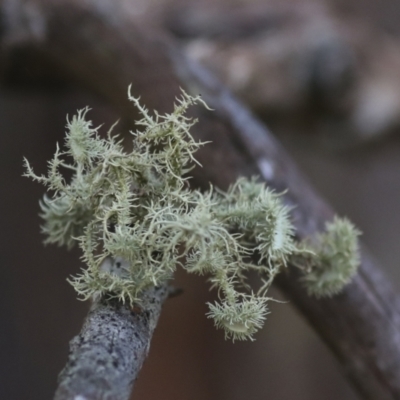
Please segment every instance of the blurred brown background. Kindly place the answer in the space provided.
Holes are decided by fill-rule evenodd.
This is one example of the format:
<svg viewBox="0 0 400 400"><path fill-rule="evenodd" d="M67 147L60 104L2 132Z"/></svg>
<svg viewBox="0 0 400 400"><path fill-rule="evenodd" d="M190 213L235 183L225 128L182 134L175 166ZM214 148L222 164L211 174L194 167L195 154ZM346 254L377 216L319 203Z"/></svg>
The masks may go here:
<svg viewBox="0 0 400 400"><path fill-rule="evenodd" d="M45 172L47 160L53 155L56 141L62 143L67 115L88 104L93 110L90 115L96 124L104 122L108 126L118 118L118 112L111 109L99 99L79 88L58 82L46 86L33 84L38 73L28 65L20 66L25 80L11 79L11 84L4 85L0 91L1 207L3 231L1 243L0 314L0 399L15 400L50 399L55 389L57 375L65 363L69 341L79 330L89 305L77 301L73 290L66 281L66 277L80 269L79 253L51 246L44 248L39 230L38 200L44 194L41 186L22 177L22 156L28 157L37 172ZM224 341L223 333L214 329L211 322L204 316L210 295L203 279L178 272L175 285L184 289L183 295L167 301L153 340L151 350L134 392L133 399L192 399L218 399L331 400L338 399L349 400L358 398L340 373L336 360L289 304L271 303L272 311L264 328L254 343L232 343ZM326 124L313 123L327 110L311 109L298 109L287 117L288 107L263 113L257 105L253 105L278 136L320 193L330 202L340 215L347 215L363 232L363 239L392 278L396 287L400 288L400 271L398 267L400 222L399 204L400 194L400 131L396 120L400 115L396 107L388 117L387 129L376 129L373 137L357 136L362 139L337 147L335 138L326 140ZM379 2L353 0L332 2L337 16L358 18L370 29L389 36L400 52L400 0L387 0ZM301 122L301 133L294 132L295 124L282 123L285 118ZM335 124L328 134L342 137ZM400 87L400 78L392 84ZM279 292L274 292L275 298L281 298ZM314 2L307 2L310 11ZM307 131L313 125L312 135ZM226 48L233 44L225 41ZM273 7L274 1L266 2Z"/></svg>

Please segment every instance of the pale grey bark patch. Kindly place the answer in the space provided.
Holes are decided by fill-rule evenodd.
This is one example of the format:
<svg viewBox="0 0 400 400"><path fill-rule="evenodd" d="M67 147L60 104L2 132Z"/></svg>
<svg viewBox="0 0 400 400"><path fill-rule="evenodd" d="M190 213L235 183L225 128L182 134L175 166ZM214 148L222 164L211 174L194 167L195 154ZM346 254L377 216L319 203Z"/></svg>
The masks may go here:
<svg viewBox="0 0 400 400"><path fill-rule="evenodd" d="M94 303L86 319L79 335L72 339L70 343L70 352L67 364L59 376L59 385L55 395L55 400L125 400L129 398L135 381L148 352L151 338L159 317L162 305L168 294L167 286L152 288L143 293L141 303L132 307L115 300L104 300Z"/></svg>

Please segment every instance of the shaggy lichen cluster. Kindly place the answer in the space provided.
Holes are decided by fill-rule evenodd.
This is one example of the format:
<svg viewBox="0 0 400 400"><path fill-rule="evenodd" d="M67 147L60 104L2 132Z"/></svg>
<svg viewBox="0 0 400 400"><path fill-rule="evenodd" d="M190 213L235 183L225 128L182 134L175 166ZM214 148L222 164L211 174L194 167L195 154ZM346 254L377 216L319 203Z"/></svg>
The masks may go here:
<svg viewBox="0 0 400 400"><path fill-rule="evenodd" d="M309 246L313 251L310 266L303 278L304 282L309 294L317 297L330 296L339 293L355 274L360 263L360 258L358 246L358 237L360 233L349 220L335 217L332 223L326 223L326 231L317 235L313 244Z"/></svg>
<svg viewBox="0 0 400 400"><path fill-rule="evenodd" d="M140 302L141 292L150 286L164 284L179 266L190 272L209 275L212 287L217 288L220 301L209 305L209 317L213 318L217 327L225 328L226 337L240 340L250 338L263 325L267 312L267 291L277 273L286 266L290 257L303 252L293 239L294 229L289 219L288 212L278 195L254 179L239 179L226 193L210 189L205 193L189 190L185 177L196 161L192 154L205 143L196 143L188 131L196 121L184 116L188 107L203 100L183 93L170 115L151 114L139 104L138 99L129 96L143 117L137 124L141 129L132 133L133 149L127 153L118 137L109 132L106 138L99 137L98 131L86 117L88 109L82 110L67 123L67 133L64 152L58 149L49 164L48 176L36 176L26 160L27 175L47 186L51 194L42 201L43 232L47 235L46 242L72 247L75 242L79 242L87 268L69 281L83 299L113 296L130 303ZM328 236L334 238L332 242L321 235L315 259L322 263L310 269L304 280L310 292L318 295L335 292L346 283L358 262L356 239L348 244L340 242L341 231L328 226ZM333 281L330 276L335 275L336 267L328 262L332 256L332 262L344 263L350 258L350 267ZM249 270L257 271L260 279L257 291L251 287L245 277ZM61 172L63 168L73 173L68 181ZM249 262L253 257L258 263Z"/></svg>

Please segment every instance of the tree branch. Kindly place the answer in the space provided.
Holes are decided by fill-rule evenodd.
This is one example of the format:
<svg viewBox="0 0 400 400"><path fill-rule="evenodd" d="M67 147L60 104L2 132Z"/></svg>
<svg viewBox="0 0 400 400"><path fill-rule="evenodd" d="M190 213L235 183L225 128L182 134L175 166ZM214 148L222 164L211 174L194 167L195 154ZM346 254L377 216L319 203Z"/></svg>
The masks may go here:
<svg viewBox="0 0 400 400"><path fill-rule="evenodd" d="M70 342L70 355L66 366L59 376L59 384L55 396L55 400L68 400L72 399L87 400L127 400L130 395L132 388L149 350L150 341L161 311L162 305L168 294L168 290L166 286L152 288L142 294L142 302L133 308L116 300L104 300L94 303L84 323L81 333Z"/></svg>
<svg viewBox="0 0 400 400"><path fill-rule="evenodd" d="M133 93L142 95L142 101L149 107L163 112L168 110L181 85L191 92L201 93L215 112L196 111L201 118L194 130L195 139L210 140L214 143L202 149L196 156L205 168L193 170L193 184L205 188L210 182L224 189L240 175L258 174L271 186L280 191L288 189L284 197L287 205L297 205L293 210L293 220L301 238L319 232L333 215L333 211L315 193L282 148L263 125L219 83L203 69L185 57L163 31L147 27L148 22L124 11L118 1L84 2L73 0L28 0L23 3L17 0L1 0L0 6L4 21L18 21L15 25L4 23L3 55L10 54L18 45L30 43L37 57L40 53L55 62L68 74L109 100L121 113L131 118L131 107L125 99L126 86L133 81ZM343 293L330 299L318 300L310 298L298 282L294 270L280 276L279 285L335 353L342 365L345 373L365 398L376 400L400 399L400 302L391 285L364 249L359 273ZM34 26L44 27L28 33Z"/></svg>

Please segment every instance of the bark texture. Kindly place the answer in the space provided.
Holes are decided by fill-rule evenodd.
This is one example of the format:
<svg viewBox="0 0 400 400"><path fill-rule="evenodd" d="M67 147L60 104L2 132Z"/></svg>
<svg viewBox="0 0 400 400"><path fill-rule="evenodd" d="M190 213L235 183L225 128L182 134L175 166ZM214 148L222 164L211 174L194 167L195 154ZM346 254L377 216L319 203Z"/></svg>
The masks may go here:
<svg viewBox="0 0 400 400"><path fill-rule="evenodd" d="M143 294L141 304L132 308L115 300L104 300L94 303L85 321L81 333L70 342L70 353L68 361L64 369L59 375L59 385L54 398L56 400L127 400L131 394L132 388L148 352L152 335L160 314L162 305L167 296L168 291L166 286L156 288L152 288Z"/></svg>
<svg viewBox="0 0 400 400"><path fill-rule="evenodd" d="M128 84L133 83L133 93L140 96L147 107L162 112L170 110L174 96L179 92L178 87L182 86L191 93L200 93L215 111L195 110L194 114L200 117L200 122L193 131L195 138L214 142L199 151L197 157L204 167L194 170L192 184L199 187L208 187L209 183L224 189L239 176L258 175L278 191L288 190L284 197L287 204L294 207L292 216L300 238L322 230L326 221L332 219L333 211L316 194L283 149L266 128L212 76L195 62L187 58L167 35L133 13L125 12L121 2L108 0L82 2L71 0L30 0L23 2L16 0L1 0L0 7L4 19L2 56L13 56L13 50L28 47L44 65L50 60L67 74L110 101L126 118L135 119L125 95ZM279 277L278 284L335 353L342 365L344 373L367 400L389 400L400 399L400 302L389 281L382 273L367 251L363 249L361 269L354 280L341 294L330 299L318 300L309 297L297 280L294 270Z"/></svg>

